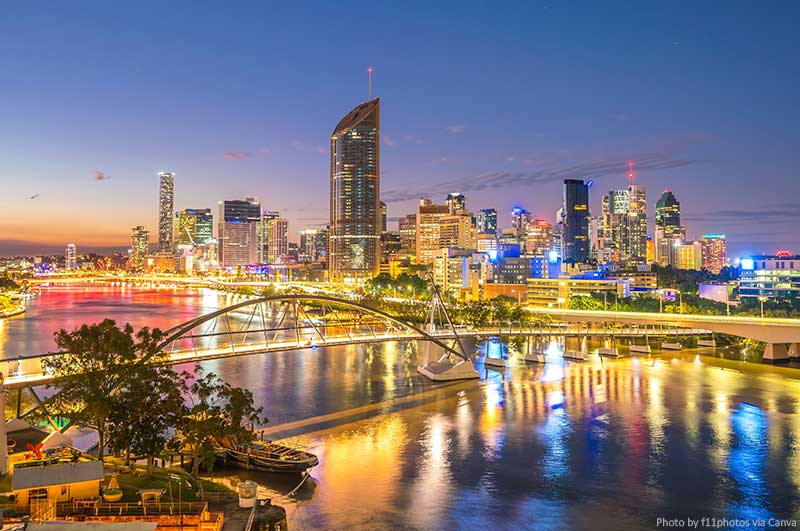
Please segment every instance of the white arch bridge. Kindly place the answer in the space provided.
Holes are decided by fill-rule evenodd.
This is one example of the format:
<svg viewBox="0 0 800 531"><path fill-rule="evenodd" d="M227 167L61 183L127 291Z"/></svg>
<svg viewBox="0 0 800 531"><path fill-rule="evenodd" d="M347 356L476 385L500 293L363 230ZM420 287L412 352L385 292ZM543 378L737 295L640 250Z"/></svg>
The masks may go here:
<svg viewBox="0 0 800 531"><path fill-rule="evenodd" d="M468 337L481 338L497 336L501 338L520 337L543 339L554 338L577 338L582 346L589 337L628 338L707 334L707 330L630 325L537 322L533 324L509 323L477 327L456 326L451 320L438 294L434 294L424 325L412 323L385 312L354 301L322 295L297 294L277 295L248 300L198 317L167 330L155 356L142 361L167 364L177 364L237 356L332 346L408 340L424 341L428 344L419 371L434 381L478 377L472 362L473 355L465 350L461 340ZM66 353L51 353L0 360L0 371L5 377L5 387L12 389L37 386L53 382L59 377L48 370L48 361Z"/></svg>

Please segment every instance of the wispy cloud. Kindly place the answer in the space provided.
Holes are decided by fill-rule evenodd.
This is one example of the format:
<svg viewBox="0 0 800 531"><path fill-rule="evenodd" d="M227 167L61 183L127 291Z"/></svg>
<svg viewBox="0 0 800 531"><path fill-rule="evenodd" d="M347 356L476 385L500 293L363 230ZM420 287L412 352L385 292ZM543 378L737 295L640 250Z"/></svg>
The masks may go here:
<svg viewBox="0 0 800 531"><path fill-rule="evenodd" d="M94 175L95 180L99 182L111 179L111 176L106 174L105 172L97 170L96 172L95 170L95 177Z"/></svg>
<svg viewBox="0 0 800 531"><path fill-rule="evenodd" d="M267 147L263 147L255 151L228 151L223 154L223 158L227 160L242 160L257 157L261 158L265 158L269 155L270 151Z"/></svg>
<svg viewBox="0 0 800 531"><path fill-rule="evenodd" d="M394 139L394 138L388 135L382 135L382 141L384 145L391 147L393 147L397 145L397 143Z"/></svg>
<svg viewBox="0 0 800 531"><path fill-rule="evenodd" d="M795 205L790 203L776 203L750 209L723 209L710 211L698 216L682 216L683 220L695 222L715 222L728 225L737 224L768 224L772 225L779 224L797 224L800 216Z"/></svg>
<svg viewBox="0 0 800 531"><path fill-rule="evenodd" d="M460 134L464 132L465 131L465 127L462 123L457 125L451 125L446 128L447 131L452 134Z"/></svg>
<svg viewBox="0 0 800 531"><path fill-rule="evenodd" d="M325 147L317 145L318 146L312 146L296 140L291 142L292 148L299 152L303 152L323 154L323 155L328 153L328 151Z"/></svg>
<svg viewBox="0 0 800 531"><path fill-rule="evenodd" d="M590 179L608 175L625 174L628 157L617 157L613 158L598 158L586 162L568 163L546 163L542 161L534 171L518 172L490 172L441 181L423 188L412 191L408 188L382 191L382 200L389 202L399 202L418 198L425 195L436 195L457 189L463 192L474 192L478 191L561 181L568 178L585 178ZM684 167L700 163L700 160L674 158L670 155L661 153L645 153L634 156L637 170L664 170ZM433 177L426 182L436 182Z"/></svg>

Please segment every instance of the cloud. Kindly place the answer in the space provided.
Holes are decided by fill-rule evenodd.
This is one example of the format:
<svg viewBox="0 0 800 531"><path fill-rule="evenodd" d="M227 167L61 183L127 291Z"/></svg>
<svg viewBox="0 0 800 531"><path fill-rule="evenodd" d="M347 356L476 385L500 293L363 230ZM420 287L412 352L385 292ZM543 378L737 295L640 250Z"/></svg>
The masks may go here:
<svg viewBox="0 0 800 531"><path fill-rule="evenodd" d="M465 126L463 125L451 125L446 128L446 129L449 133L454 134L460 134L464 132L465 130Z"/></svg>
<svg viewBox="0 0 800 531"><path fill-rule="evenodd" d="M795 205L788 203L778 203L761 206L762 207L750 209L725 209L710 211L698 216L682 216L682 219L693 222L713 222L729 224L740 224L755 225L768 224L772 225L779 224L797 224L799 216Z"/></svg>
<svg viewBox="0 0 800 531"><path fill-rule="evenodd" d="M382 192L382 199L387 202L397 202L415 199L427 195L437 195L457 189L462 192L473 192L494 189L505 189L510 187L562 181L569 178L592 179L608 175L625 175L628 157L616 157L614 158L598 158L586 162L568 163L541 163L536 170L524 172L489 172L449 180L411 191L410 187ZM680 168L697 164L702 161L691 159L677 159L667 154L659 153L644 153L633 156L637 170L660 170ZM436 179L430 178L426 182L434 181ZM439 161L445 162L446 158Z"/></svg>
<svg viewBox="0 0 800 531"><path fill-rule="evenodd" d="M42 194L37 193L27 197L32 200L37 198Z"/></svg>
<svg viewBox="0 0 800 531"><path fill-rule="evenodd" d="M269 148L263 147L254 152L248 151L228 151L223 154L223 158L227 160L242 160L255 157L266 158L270 153Z"/></svg>
<svg viewBox="0 0 800 531"><path fill-rule="evenodd" d="M325 147L317 145L318 146L312 146L296 140L291 142L291 147L297 151L322 154L323 155L328 153L328 151Z"/></svg>
<svg viewBox="0 0 800 531"><path fill-rule="evenodd" d="M111 176L108 175L104 172L98 170L96 171L95 172L95 177L94 175L95 180L99 182L111 179Z"/></svg>
<svg viewBox="0 0 800 531"><path fill-rule="evenodd" d="M397 143L391 136L387 135L382 135L382 140L384 145L391 147L393 147L397 145Z"/></svg>

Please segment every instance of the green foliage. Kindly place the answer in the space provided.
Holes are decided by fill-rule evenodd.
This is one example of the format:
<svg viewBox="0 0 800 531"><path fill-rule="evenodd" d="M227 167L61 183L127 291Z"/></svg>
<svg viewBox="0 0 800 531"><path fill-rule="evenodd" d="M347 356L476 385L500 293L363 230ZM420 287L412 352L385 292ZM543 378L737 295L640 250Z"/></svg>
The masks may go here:
<svg viewBox="0 0 800 531"><path fill-rule="evenodd" d="M44 369L60 378L47 386L56 391L48 404L50 411L68 417L78 426L96 429L99 437L99 457L102 461L110 424L116 408L113 398L117 390L133 384L139 371L137 366L140 354L150 356L155 355L157 343L165 336L161 331L143 328L135 335L131 324L126 324L121 330L113 320L107 319L98 324L84 325L70 333L63 329L55 334L56 344L63 355L47 358L43 363Z"/></svg>
<svg viewBox="0 0 800 531"><path fill-rule="evenodd" d="M365 292L372 294L380 294L405 298L421 298L425 299L430 298L430 292L428 282L416 275L411 275L404 273L393 279L390 275L383 273L369 280L365 285Z"/></svg>
<svg viewBox="0 0 800 531"><path fill-rule="evenodd" d="M249 442L253 437L252 425L261 422L262 409L253 407L253 394L248 390L232 387L210 372L203 377L198 377L190 387L190 397L191 405L179 425L181 439L189 448L192 454L192 474L196 476L202 464L210 473L215 458L214 449L218 439L228 439L240 442Z"/></svg>
<svg viewBox="0 0 800 531"><path fill-rule="evenodd" d="M0 275L0 292L5 291L12 291L20 289L20 287L13 279L6 275Z"/></svg>
<svg viewBox="0 0 800 531"><path fill-rule="evenodd" d="M675 289L685 293L696 293L698 290L698 284L709 282L727 282L739 278L739 268L725 267L718 274L714 274L704 269L699 271L678 269L671 266L659 266L654 264L651 269L656 273L657 277L658 287Z"/></svg>

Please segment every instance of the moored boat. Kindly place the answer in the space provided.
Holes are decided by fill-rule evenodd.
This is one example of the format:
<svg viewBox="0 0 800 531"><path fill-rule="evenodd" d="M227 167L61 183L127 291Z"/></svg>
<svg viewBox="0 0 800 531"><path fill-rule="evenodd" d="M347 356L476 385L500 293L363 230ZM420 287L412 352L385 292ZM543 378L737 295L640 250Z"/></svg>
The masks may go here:
<svg viewBox="0 0 800 531"><path fill-rule="evenodd" d="M218 452L229 462L249 470L260 470L270 472L295 473L301 473L315 466L319 463L317 456L300 448L274 443L270 441L256 441L243 445L234 443L226 440L218 441Z"/></svg>

